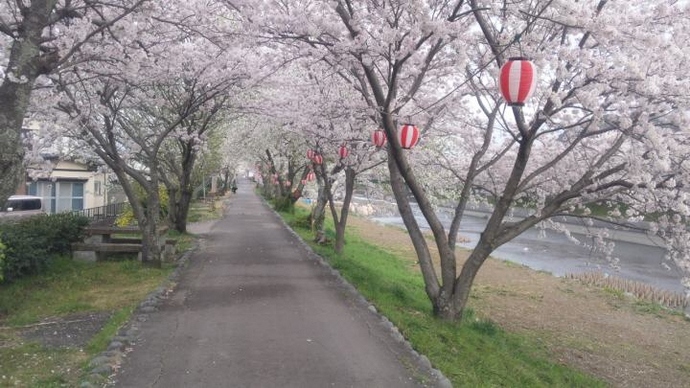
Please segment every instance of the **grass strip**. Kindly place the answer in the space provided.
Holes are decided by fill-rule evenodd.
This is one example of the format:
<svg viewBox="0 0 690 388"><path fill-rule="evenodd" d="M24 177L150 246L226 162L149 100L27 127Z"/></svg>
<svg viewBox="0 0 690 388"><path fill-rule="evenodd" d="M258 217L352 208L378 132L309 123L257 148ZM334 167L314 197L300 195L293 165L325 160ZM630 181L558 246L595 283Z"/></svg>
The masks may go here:
<svg viewBox="0 0 690 388"><path fill-rule="evenodd" d="M91 357L107 347L109 340L128 319L138 303L167 278L173 268L170 264L161 269L148 267L135 260L90 263L74 261L68 257L62 257L54 260L48 270L41 274L24 278L10 284L0 285L0 386L49 387L75 386L82 372L82 367L86 365ZM100 331L85 346L50 347L24 337L23 332L40 322L74 314L108 312L111 316Z"/></svg>
<svg viewBox="0 0 690 388"><path fill-rule="evenodd" d="M285 220L301 237L311 245L315 252L323 257L399 328L415 349L429 358L434 366L443 372L456 387L605 387L606 383L586 374L550 360L550 354L543 345L525 336L505 331L490 321L478 318L473 310L467 309L461 324L452 324L433 317L430 303L424 291L423 281L420 274L414 271L400 258L374 245L368 243L352 233L347 233L347 242L344 253L338 257L331 246L313 244L311 231L306 227L308 212L301 208L296 208L294 213L281 213ZM327 232L333 239L332 225Z"/></svg>

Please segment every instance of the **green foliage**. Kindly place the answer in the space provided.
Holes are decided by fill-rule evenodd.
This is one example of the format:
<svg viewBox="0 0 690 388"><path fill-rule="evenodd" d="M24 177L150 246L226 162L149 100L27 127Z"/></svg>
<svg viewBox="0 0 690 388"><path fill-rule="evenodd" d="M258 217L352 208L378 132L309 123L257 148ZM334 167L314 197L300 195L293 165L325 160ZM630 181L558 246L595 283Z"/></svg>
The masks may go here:
<svg viewBox="0 0 690 388"><path fill-rule="evenodd" d="M69 213L49 215L45 214L4 223L0 225L0 239L5 246L1 269L3 281L11 281L22 276L37 273L45 268L50 259L56 255L64 254L70 251L70 244L82 239L84 228L88 223L88 219L80 215Z"/></svg>
<svg viewBox="0 0 690 388"><path fill-rule="evenodd" d="M79 368L74 367L85 361L86 354L77 348L57 348L41 346L39 343L20 340L18 335L7 337L5 342L0 338L4 345L8 343L17 343L11 347L6 346L0 347L0 374L2 378L0 386L5 387L37 387L44 388L76 386L80 372Z"/></svg>
<svg viewBox="0 0 690 388"><path fill-rule="evenodd" d="M131 205L127 204L121 214L120 213L115 221L115 225L119 227L123 227L137 224Z"/></svg>
<svg viewBox="0 0 690 388"><path fill-rule="evenodd" d="M297 229L303 229L307 230L311 228L311 221L309 213L297 212L293 211L290 217L285 217L287 224L291 227Z"/></svg>
<svg viewBox="0 0 690 388"><path fill-rule="evenodd" d="M56 258L49 263L47 269L39 274L18 279L12 283L0 285L0 315L3 325L13 326L31 324L45 317L93 311L112 311L137 303L160 284L173 269L169 265L161 269L149 267L137 261L110 262L108 261L92 263L74 261L68 256Z"/></svg>
<svg viewBox="0 0 690 388"><path fill-rule="evenodd" d="M118 217L115 222L116 225L122 227L136 224L136 220L133 209L131 205L127 205L122 213ZM169 197L168 192L164 185L160 185L158 189L158 193L160 205L160 212L159 214L161 219L165 219L167 217L169 210ZM134 182L133 185L139 203L145 208L147 207L147 203L148 195L145 189L138 183Z"/></svg>
<svg viewBox="0 0 690 388"><path fill-rule="evenodd" d="M84 230L89 223L89 219L85 216L74 213L59 213L57 214L45 214L32 218L31 228L37 233L46 237L48 246L47 247L48 253L61 254L65 254L71 251L70 247L72 243L83 240L84 234Z"/></svg>
<svg viewBox="0 0 690 388"><path fill-rule="evenodd" d="M49 263L47 270L37 275L24 277L8 284L0 284L0 376L0 386L43 387L79 387L79 379L90 358L107 347L109 340L129 317L140 301L166 279L173 267L152 268L135 261L90 263L74 261L68 256L56 258ZM47 347L32 341L28 341L21 336L22 326L32 324L50 317L60 316L69 313L81 313L85 312L113 312L101 331L91 338L85 349L74 347Z"/></svg>
<svg viewBox="0 0 690 388"><path fill-rule="evenodd" d="M272 202L274 209L279 212L285 212L290 213L294 212L294 203L291 196L285 196L281 197L273 198Z"/></svg>
<svg viewBox="0 0 690 388"><path fill-rule="evenodd" d="M223 206L216 205L216 199L211 201L196 201L191 203L188 211L187 222L196 222L220 219L223 214Z"/></svg>
<svg viewBox="0 0 690 388"><path fill-rule="evenodd" d="M121 309L115 312L106 323L101 331L92 338L88 343L86 347L87 352L91 355L94 355L106 349L112 338L123 325L128 321L135 309L135 304Z"/></svg>
<svg viewBox="0 0 690 388"><path fill-rule="evenodd" d="M6 246L0 240L0 283L2 283L4 279L4 274L5 256L5 252Z"/></svg>
<svg viewBox="0 0 690 388"><path fill-rule="evenodd" d="M595 387L606 386L603 382L560 364L550 361L550 354L542 344L526 336L506 332L489 320L477 318L473 310L467 308L459 325L434 318L431 305L424 291L423 280L418 272L411 269L409 265L392 254L368 243L356 236L348 235L348 247L342 255L337 255L330 246L311 244L314 251L324 257L382 313L396 325L417 351L428 356L434 366L442 371L452 382L454 386L475 387L513 386L520 387ZM307 217L307 210L298 207L294 214L283 214L286 220L305 241L310 241L311 232L308 227L300 227L300 220Z"/></svg>

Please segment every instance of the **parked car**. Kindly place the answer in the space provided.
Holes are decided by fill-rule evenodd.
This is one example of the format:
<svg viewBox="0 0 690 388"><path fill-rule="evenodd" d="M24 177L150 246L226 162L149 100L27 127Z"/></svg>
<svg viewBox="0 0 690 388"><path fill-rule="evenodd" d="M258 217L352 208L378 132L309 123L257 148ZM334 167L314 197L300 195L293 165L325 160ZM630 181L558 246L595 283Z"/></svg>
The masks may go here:
<svg viewBox="0 0 690 388"><path fill-rule="evenodd" d="M7 201L0 211L0 217L18 217L29 216L43 213L43 202L41 197L25 195L12 195Z"/></svg>

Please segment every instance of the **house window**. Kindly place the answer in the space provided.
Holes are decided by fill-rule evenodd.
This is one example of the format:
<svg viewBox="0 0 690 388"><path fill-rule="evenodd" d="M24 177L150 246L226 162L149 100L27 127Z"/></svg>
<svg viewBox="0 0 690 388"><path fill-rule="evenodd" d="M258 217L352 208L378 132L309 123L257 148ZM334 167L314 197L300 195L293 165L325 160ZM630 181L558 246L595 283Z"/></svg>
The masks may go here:
<svg viewBox="0 0 690 388"><path fill-rule="evenodd" d="M84 182L72 182L72 187L71 206L70 210L82 210L84 207Z"/></svg>
<svg viewBox="0 0 690 388"><path fill-rule="evenodd" d="M32 182L29 186L28 189L29 194L39 196L43 198L45 212L54 213L76 210L82 210L84 207L84 182L79 182L59 181L55 182L45 181Z"/></svg>
<svg viewBox="0 0 690 388"><path fill-rule="evenodd" d="M95 180L97 181L94 181L94 195L99 196L103 195L102 194L102 183L103 182Z"/></svg>

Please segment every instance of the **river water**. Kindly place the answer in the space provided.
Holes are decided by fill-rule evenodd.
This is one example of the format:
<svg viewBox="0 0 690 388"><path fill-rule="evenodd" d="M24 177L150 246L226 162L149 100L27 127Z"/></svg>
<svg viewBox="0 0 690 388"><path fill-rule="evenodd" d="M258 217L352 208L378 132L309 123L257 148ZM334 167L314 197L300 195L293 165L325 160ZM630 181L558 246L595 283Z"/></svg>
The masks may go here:
<svg viewBox="0 0 690 388"><path fill-rule="evenodd" d="M636 233L622 241L615 241L613 256L620 259L619 269L613 268L601 254L587 248L586 244L577 244L567 238L561 233L551 230L540 230L533 228L500 247L492 253L493 257L521 264L536 270L549 272L556 276L562 276L566 274L599 271L623 278L643 282L661 289L677 292L683 292L681 281L681 273L674 264L664 260L666 249L653 243L645 233ZM466 248L473 248L479 239L479 235L486 224L487 218L481 214L465 215L461 225L460 236L469 241L457 244ZM400 216L389 216L387 217L370 217L375 221L386 224L405 227ZM420 226L429 226L422 217L417 216ZM573 234L581 241L586 242L584 235ZM446 219L446 226L451 220Z"/></svg>

